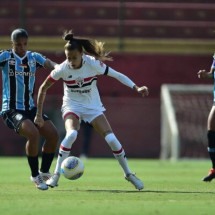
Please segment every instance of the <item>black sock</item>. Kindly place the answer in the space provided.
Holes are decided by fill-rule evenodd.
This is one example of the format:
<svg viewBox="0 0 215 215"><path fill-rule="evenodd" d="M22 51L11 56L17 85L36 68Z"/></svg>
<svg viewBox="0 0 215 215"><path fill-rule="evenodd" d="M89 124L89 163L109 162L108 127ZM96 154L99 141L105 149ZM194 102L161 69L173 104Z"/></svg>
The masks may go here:
<svg viewBox="0 0 215 215"><path fill-rule="evenodd" d="M210 131L212 130L208 131L208 149L209 155L211 159L213 169L215 169L215 131Z"/></svg>
<svg viewBox="0 0 215 215"><path fill-rule="evenodd" d="M50 168L55 155L55 153L50 153L42 152L42 158L41 167L40 171L44 173L50 172L49 171Z"/></svg>
<svg viewBox="0 0 215 215"><path fill-rule="evenodd" d="M35 157L27 156L28 161L31 171L32 178L33 177L35 177L39 174L38 169L39 165L38 156Z"/></svg>

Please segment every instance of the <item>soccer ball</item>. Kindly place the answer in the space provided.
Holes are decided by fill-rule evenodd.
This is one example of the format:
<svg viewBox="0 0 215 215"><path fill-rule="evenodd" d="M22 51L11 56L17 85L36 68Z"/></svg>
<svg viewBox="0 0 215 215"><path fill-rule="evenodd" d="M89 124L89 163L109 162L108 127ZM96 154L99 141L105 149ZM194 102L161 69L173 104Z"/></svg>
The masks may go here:
<svg viewBox="0 0 215 215"><path fill-rule="evenodd" d="M61 172L64 176L66 178L70 180L75 180L79 178L83 175L84 171L84 164L82 160L77 157L73 156L69 156L62 162L61 167Z"/></svg>

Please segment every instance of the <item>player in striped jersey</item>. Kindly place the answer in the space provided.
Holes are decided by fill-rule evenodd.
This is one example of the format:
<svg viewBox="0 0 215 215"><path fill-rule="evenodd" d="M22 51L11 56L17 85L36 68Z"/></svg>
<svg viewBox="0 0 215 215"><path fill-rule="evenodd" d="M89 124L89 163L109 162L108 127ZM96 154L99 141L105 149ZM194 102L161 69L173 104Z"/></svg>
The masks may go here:
<svg viewBox="0 0 215 215"><path fill-rule="evenodd" d="M34 95L34 88L37 69L41 67L44 67L51 70L55 67L56 63L55 63L38 53L29 51L27 50L28 40L28 34L26 30L22 29L16 29L11 33L12 49L0 51L0 67L2 71L2 78L3 82L2 91L2 106L1 115L6 125L10 128L15 130L19 135L24 137L27 139L26 148L26 153L31 172L31 181L34 182L37 188L43 190L49 189L44 180L50 177L49 169L53 160L58 140L58 134L56 128L46 115L43 115L45 122L43 126L39 127L34 124L34 120L36 113L36 108L33 97ZM40 136L45 137L45 142L42 148L42 160L40 169L39 171L38 151Z"/></svg>
<svg viewBox="0 0 215 215"><path fill-rule="evenodd" d="M64 38L67 42L65 46L65 50L66 60L53 70L41 86L39 90L37 103L38 107L35 123L39 126L43 126L42 111L43 105L47 89L54 84L57 80L62 79L64 82L64 92L62 110L62 115L65 121L66 135L61 143L56 167L55 168L54 174L46 183L51 187L57 186L60 175L60 169L62 161L69 155L72 145L76 139L80 125L80 119L90 123L99 134L103 137L110 147L115 157L118 161L124 171L125 177L130 182L139 190L143 189L143 182L132 173L128 165L123 147L114 134L104 114L105 109L101 101L96 83L97 83L97 75L106 75L114 78L144 96L148 96L148 88L144 86L143 87L139 87L126 76L105 65L101 60L111 60L107 53L104 52L103 47L103 43L96 41L93 42L88 39L73 37L72 31L65 33ZM89 55L84 54L84 50L89 54Z"/></svg>

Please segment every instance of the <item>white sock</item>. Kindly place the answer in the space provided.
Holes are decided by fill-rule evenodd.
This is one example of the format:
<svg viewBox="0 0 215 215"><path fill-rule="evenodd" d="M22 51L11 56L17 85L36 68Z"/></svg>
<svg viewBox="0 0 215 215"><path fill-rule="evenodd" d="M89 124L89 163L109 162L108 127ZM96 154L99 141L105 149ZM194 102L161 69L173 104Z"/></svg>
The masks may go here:
<svg viewBox="0 0 215 215"><path fill-rule="evenodd" d="M66 135L62 142L61 143L58 156L57 161L57 162L54 172L56 174L60 174L61 166L62 162L69 156L71 149L72 145L75 141L77 137L78 132L75 130L69 130L71 131L67 131Z"/></svg>
<svg viewBox="0 0 215 215"><path fill-rule="evenodd" d="M59 152L56 165L54 172L56 174L60 174L61 172L61 165L64 160L69 156L70 152L70 150L68 151L64 151L60 149Z"/></svg>
<svg viewBox="0 0 215 215"><path fill-rule="evenodd" d="M105 138L106 141L111 148L114 156L118 161L122 168L125 174L126 175L130 173L131 173L131 171L128 165L127 159L126 158L125 153L122 147L122 146L118 140L113 133L109 133L111 134L108 134Z"/></svg>

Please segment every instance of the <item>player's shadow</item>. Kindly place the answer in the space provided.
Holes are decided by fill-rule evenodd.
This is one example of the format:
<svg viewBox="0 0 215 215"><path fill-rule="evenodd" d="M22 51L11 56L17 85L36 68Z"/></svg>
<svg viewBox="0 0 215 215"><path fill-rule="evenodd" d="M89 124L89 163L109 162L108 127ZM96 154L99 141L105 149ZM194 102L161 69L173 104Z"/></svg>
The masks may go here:
<svg viewBox="0 0 215 215"><path fill-rule="evenodd" d="M134 190L130 191L132 190L95 190L97 189L93 190L76 190L78 189L70 190L72 189L66 190L59 190L55 189L55 191L68 192L93 192L97 193L99 192L114 193L129 193L142 192L142 191Z"/></svg>
<svg viewBox="0 0 215 215"><path fill-rule="evenodd" d="M173 191L157 190L140 190L142 191L134 190L104 190L106 189L100 190L93 189L87 190L76 190L78 189L73 190L69 189L65 190L61 190L55 189L55 191L68 192L93 192L98 193L98 192L115 193L137 193L135 192L144 193L154 193L167 194L171 193L176 194L215 194L215 190L214 192L208 191Z"/></svg>

